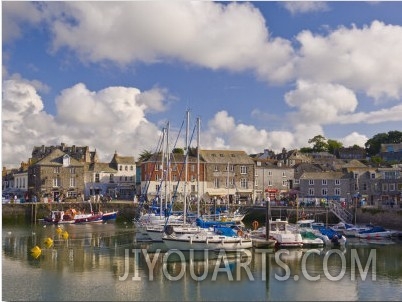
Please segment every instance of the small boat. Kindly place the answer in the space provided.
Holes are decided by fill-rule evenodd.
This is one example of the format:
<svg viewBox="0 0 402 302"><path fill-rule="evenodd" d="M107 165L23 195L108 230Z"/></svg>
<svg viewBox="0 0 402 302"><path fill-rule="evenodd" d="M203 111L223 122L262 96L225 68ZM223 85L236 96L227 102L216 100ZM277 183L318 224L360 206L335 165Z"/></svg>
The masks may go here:
<svg viewBox="0 0 402 302"><path fill-rule="evenodd" d="M246 236L239 231L237 232L233 229L229 227L213 227L215 228L203 229L196 234L186 233L177 235L174 232L170 234L165 232L164 236L162 237L163 241L168 248L168 249L189 250L218 250L222 249L228 251L233 251L252 248L252 240L247 236Z"/></svg>
<svg viewBox="0 0 402 302"><path fill-rule="evenodd" d="M303 247L323 247L325 243L321 235L318 231L313 228L314 220L307 219L303 219L296 222L295 229L299 231L302 237L303 245Z"/></svg>
<svg viewBox="0 0 402 302"><path fill-rule="evenodd" d="M395 232L393 231L388 230L380 226L375 226L371 228L366 230L361 231L357 233L356 232L356 237L361 238L367 239L384 238L388 238L394 235Z"/></svg>
<svg viewBox="0 0 402 302"><path fill-rule="evenodd" d="M282 248L283 247L303 247L303 240L301 235L298 230L292 230L288 228L289 225L287 220L276 219L276 220L270 222L270 235L273 239L277 241L277 245Z"/></svg>
<svg viewBox="0 0 402 302"><path fill-rule="evenodd" d="M44 223L51 224L74 224L83 223L102 222L102 216L103 216L102 212L96 213L90 212L92 213L84 213L78 212L74 209L70 209L65 211L61 210L54 210L50 212L50 214L43 219Z"/></svg>

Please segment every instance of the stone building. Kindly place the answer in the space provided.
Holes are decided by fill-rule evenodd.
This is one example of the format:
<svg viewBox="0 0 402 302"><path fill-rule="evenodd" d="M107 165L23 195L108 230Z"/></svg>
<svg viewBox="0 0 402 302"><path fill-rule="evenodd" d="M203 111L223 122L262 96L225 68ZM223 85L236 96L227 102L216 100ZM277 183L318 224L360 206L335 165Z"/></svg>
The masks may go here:
<svg viewBox="0 0 402 302"><path fill-rule="evenodd" d="M55 147L51 152L28 167L28 174L29 194L31 195L36 194L41 200L58 201L65 198L76 198L84 193L84 163L80 162L74 158Z"/></svg>

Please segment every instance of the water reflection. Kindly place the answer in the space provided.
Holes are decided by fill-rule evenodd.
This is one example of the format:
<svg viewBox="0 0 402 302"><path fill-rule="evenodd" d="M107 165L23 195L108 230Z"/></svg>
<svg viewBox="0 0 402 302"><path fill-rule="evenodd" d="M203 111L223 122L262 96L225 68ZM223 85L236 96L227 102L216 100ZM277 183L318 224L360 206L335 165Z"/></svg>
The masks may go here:
<svg viewBox="0 0 402 302"><path fill-rule="evenodd" d="M155 300L163 301L178 300L242 301L281 300L313 301L319 300L399 300L402 295L402 243L396 240L371 242L362 240L351 240L345 249L295 249L274 251L270 250L248 250L237 253L227 253L223 251L167 251L163 243L136 243L135 226L111 224L107 225L97 224L93 225L65 225L62 230L68 232L68 238L64 239L54 226L47 226L3 228L2 238L3 246L3 300L79 301L86 300L142 301ZM41 247L41 255L35 259L30 252L35 245ZM50 237L54 244L49 248L45 242ZM356 265L356 256L361 263L362 273ZM356 277L352 281L353 267ZM31 284L24 287L20 284Z"/></svg>

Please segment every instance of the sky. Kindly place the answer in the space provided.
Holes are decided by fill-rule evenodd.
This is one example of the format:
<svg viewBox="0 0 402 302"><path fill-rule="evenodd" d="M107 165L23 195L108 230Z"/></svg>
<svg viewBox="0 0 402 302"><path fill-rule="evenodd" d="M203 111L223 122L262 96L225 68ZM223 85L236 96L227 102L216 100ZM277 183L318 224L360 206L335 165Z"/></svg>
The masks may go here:
<svg viewBox="0 0 402 302"><path fill-rule="evenodd" d="M7 168L16 167L30 159L33 147L65 144L89 147L97 152L102 162L110 162L115 152L123 156L133 156L137 160L142 151L156 151L162 130L168 123L171 147L184 147L186 131L192 146L197 146L195 131L196 118L200 120L200 148L205 149L223 149L242 150L250 154L262 152L267 148L276 152L311 146L307 141L317 135L342 142L345 147L363 144L376 134L402 129L402 2L312 1L277 2L263 1L252 2L168 1L66 1L46 2L2 1L2 108L2 165ZM182 128L188 110L190 118L188 131Z"/></svg>

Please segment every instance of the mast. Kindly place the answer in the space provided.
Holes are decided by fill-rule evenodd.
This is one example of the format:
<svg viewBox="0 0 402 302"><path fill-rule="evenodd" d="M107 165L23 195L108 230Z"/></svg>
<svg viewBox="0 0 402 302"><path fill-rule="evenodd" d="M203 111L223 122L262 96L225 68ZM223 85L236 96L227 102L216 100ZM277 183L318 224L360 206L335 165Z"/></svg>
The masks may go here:
<svg viewBox="0 0 402 302"><path fill-rule="evenodd" d="M200 119L198 116L197 121L197 217L201 216L200 215L200 197L199 193L200 187L199 183L200 173Z"/></svg>
<svg viewBox="0 0 402 302"><path fill-rule="evenodd" d="M187 219L187 190L188 172L188 168L187 170L188 164L188 159L189 145L188 147L189 141L189 110L187 110L186 113L186 129L185 146L186 150L185 155L185 160L184 167L185 171L184 188L184 207L183 211L184 223L186 223Z"/></svg>
<svg viewBox="0 0 402 302"><path fill-rule="evenodd" d="M165 207L168 208L168 199L170 204L171 204L170 195L170 184L171 186L170 180L171 182L170 175L170 156L169 139L170 123L168 120L166 127L167 131L166 132L166 150L167 150L166 154L166 158L165 183Z"/></svg>
<svg viewBox="0 0 402 302"><path fill-rule="evenodd" d="M166 138L166 128L163 128L162 131L163 134L162 135L163 139L162 144L161 165L160 167L160 172L161 182L160 183L162 187L162 182L163 180L166 184L166 180L164 179L165 175L164 170L165 169L165 165L164 163L166 150L164 142L165 142ZM160 207L160 216L162 216L163 210L162 194L161 193L159 197ZM161 188L159 188L159 192L162 192Z"/></svg>
<svg viewBox="0 0 402 302"><path fill-rule="evenodd" d="M229 207L230 191L230 184L229 179L230 181L229 174L229 165L230 165L228 161L227 166L227 209L229 214Z"/></svg>

